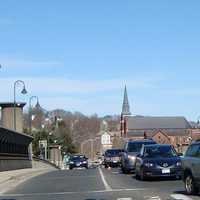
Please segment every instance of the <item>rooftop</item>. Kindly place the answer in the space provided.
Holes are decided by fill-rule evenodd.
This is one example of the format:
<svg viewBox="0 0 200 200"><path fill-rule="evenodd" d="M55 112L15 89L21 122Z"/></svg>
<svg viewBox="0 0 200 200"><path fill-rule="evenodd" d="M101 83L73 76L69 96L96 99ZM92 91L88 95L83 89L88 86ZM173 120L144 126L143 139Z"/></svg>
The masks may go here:
<svg viewBox="0 0 200 200"><path fill-rule="evenodd" d="M0 107L3 108L14 107L14 102L0 102ZM16 107L20 107L23 108L26 104L27 103L21 102L16 102Z"/></svg>
<svg viewBox="0 0 200 200"><path fill-rule="evenodd" d="M129 117L128 118L128 129L131 130L138 130L157 129L188 129L192 128L190 124L185 118L186 117L153 117L135 116L131 116Z"/></svg>

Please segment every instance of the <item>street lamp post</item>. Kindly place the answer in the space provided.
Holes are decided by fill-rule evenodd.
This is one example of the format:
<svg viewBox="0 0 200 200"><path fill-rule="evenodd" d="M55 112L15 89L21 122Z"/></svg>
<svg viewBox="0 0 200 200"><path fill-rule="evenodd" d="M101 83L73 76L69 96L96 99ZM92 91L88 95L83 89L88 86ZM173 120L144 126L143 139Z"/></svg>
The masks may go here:
<svg viewBox="0 0 200 200"><path fill-rule="evenodd" d="M18 81L15 81L14 86L14 129L16 132L16 90L17 84L22 84L23 85L23 89L22 89L21 93L25 95L26 93L27 95L27 92L24 81L20 80L16 80Z"/></svg>
<svg viewBox="0 0 200 200"><path fill-rule="evenodd" d="M48 148L48 158L50 161L50 137L52 136L52 132L51 131L48 135L48 139L47 137L48 141L47 142Z"/></svg>
<svg viewBox="0 0 200 200"><path fill-rule="evenodd" d="M33 99L37 99L37 104L39 104L39 100L37 96L31 96L29 100L29 134L31 134L32 130L32 115L31 117L32 108L31 103Z"/></svg>

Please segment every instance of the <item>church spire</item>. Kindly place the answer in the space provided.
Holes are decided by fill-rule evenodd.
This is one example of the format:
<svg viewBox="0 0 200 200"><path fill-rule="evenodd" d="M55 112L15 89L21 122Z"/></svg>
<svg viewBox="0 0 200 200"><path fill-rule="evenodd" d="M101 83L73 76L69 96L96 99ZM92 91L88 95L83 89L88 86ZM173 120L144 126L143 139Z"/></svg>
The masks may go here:
<svg viewBox="0 0 200 200"><path fill-rule="evenodd" d="M125 84L124 96L122 110L122 115L131 115L129 103L128 98L127 89Z"/></svg>

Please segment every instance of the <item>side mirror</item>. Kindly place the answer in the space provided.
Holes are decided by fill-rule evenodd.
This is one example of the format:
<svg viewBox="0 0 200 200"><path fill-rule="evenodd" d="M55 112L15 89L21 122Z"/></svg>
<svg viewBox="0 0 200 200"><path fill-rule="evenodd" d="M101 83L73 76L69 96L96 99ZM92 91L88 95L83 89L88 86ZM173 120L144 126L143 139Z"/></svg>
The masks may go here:
<svg viewBox="0 0 200 200"><path fill-rule="evenodd" d="M180 156L183 156L183 153L179 153L176 155Z"/></svg>

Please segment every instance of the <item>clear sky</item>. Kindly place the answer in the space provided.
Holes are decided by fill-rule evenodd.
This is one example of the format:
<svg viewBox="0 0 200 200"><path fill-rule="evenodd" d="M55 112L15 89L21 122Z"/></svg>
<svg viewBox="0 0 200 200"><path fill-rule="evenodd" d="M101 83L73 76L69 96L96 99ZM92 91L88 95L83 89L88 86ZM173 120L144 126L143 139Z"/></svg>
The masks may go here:
<svg viewBox="0 0 200 200"><path fill-rule="evenodd" d="M200 113L200 0L194 0L103 0L61 0L57 1L43 0L28 1L24 0L7 0L0 3L0 62L3 67L0 71L0 101L13 101L13 80L21 79L25 81L30 95L38 95L42 106L47 109L61 108L72 111L80 111L86 114L96 113L100 115L111 114L120 114L121 108L124 84L127 86L132 114L149 115L182 115L191 120L196 120ZM24 97L18 95L18 100L27 100L28 96Z"/></svg>

